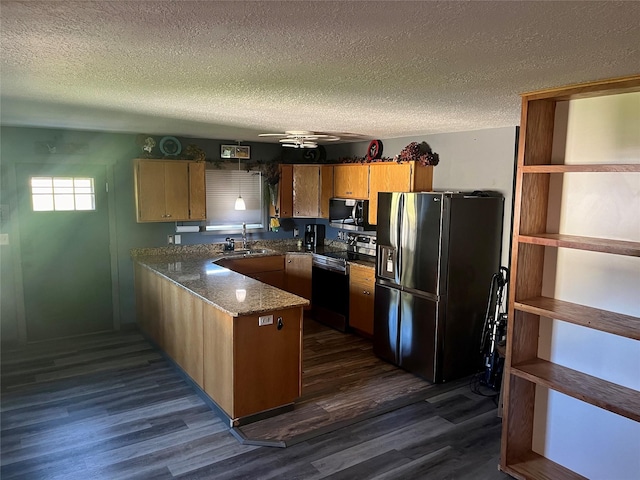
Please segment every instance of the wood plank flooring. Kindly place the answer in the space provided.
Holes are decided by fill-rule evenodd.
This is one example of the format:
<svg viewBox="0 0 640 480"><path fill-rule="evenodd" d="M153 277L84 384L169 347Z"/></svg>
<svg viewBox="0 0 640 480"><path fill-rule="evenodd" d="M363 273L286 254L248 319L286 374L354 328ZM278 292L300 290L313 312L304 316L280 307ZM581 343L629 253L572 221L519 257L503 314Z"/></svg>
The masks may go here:
<svg viewBox="0 0 640 480"><path fill-rule="evenodd" d="M344 334L305 317L304 324L303 353L303 393L293 411L241 427L239 431L249 440L268 441L280 441L288 446L353 423L386 411L391 411L466 384L467 380L445 385L433 385L380 359L373 354L371 342L355 335Z"/></svg>
<svg viewBox="0 0 640 480"><path fill-rule="evenodd" d="M0 479L151 479L178 478L201 479L446 479L509 479L497 470L500 433L500 423L493 400L472 394L467 385L449 386L439 392L430 391L428 401L417 402L304 441L284 449L241 445L223 423L165 359L137 333L110 333L28 346L20 351L2 351L2 396L0 402ZM309 392L319 392L328 386L310 379ZM312 354L321 370L321 351Z"/></svg>

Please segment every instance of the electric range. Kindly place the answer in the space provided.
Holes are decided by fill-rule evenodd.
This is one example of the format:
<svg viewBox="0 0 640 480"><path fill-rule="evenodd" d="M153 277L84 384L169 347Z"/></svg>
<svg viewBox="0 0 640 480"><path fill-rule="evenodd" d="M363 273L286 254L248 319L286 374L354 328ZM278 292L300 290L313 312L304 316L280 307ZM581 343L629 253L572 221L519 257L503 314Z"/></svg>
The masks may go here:
<svg viewBox="0 0 640 480"><path fill-rule="evenodd" d="M371 236L352 234L347 234L347 250L313 253L312 282L312 315L315 320L344 332L348 329L349 293L349 274L346 262L360 260L375 262L375 237Z"/></svg>

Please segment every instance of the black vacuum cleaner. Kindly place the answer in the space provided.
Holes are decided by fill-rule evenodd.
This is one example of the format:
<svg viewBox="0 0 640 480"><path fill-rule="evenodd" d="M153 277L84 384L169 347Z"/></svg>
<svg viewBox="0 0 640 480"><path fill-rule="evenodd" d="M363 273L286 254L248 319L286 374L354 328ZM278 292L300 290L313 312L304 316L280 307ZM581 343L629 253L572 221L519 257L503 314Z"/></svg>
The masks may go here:
<svg viewBox="0 0 640 480"><path fill-rule="evenodd" d="M482 333L480 350L482 354L484 370L480 375L479 383L496 391L500 391L504 364L504 356L499 354L497 346L503 346L506 342L507 317L503 303L504 292L509 279L509 270L505 267L500 267L499 271L492 276L487 308Z"/></svg>

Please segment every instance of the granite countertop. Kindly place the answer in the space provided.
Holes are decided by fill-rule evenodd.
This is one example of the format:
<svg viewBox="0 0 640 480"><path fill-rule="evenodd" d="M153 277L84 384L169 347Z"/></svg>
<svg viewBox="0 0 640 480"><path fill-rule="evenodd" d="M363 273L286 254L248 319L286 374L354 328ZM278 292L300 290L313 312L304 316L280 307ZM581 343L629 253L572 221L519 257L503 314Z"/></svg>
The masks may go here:
<svg viewBox="0 0 640 480"><path fill-rule="evenodd" d="M225 252L221 244L201 244L150 248L132 249L131 254L133 260L200 297L206 302L234 317L257 314L279 309L309 305L308 300L220 266L213 262L226 258L243 258L243 253ZM263 256L281 255L289 253L300 254L311 254L294 241L289 240L279 241L271 240L262 242L251 242L251 249L269 249L264 254L252 254L251 258ZM330 244L324 246L325 252L345 250L344 244ZM351 262L374 268L375 262L360 260Z"/></svg>

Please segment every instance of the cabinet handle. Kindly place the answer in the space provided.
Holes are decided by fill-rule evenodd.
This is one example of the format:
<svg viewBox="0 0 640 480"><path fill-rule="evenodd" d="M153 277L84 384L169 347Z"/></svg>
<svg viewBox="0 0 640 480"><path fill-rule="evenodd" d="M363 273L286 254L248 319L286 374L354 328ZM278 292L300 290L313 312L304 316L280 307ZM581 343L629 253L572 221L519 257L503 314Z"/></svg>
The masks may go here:
<svg viewBox="0 0 640 480"><path fill-rule="evenodd" d="M287 263L291 263L291 260L288 260Z"/></svg>

